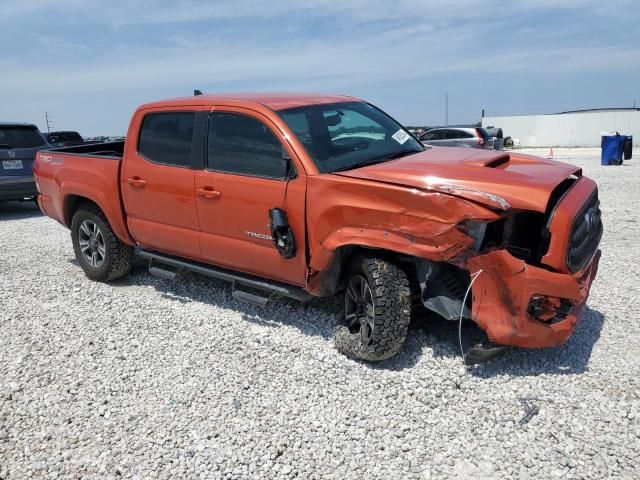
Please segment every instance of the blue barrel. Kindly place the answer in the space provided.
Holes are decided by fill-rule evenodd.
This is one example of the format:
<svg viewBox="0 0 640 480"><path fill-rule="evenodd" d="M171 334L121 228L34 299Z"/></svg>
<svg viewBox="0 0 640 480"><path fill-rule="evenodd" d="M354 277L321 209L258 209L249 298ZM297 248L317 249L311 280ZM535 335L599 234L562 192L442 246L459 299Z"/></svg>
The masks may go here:
<svg viewBox="0 0 640 480"><path fill-rule="evenodd" d="M601 165L622 165L622 160L625 140L627 136L621 135L611 135L609 136L602 136L601 145L602 150L601 157Z"/></svg>

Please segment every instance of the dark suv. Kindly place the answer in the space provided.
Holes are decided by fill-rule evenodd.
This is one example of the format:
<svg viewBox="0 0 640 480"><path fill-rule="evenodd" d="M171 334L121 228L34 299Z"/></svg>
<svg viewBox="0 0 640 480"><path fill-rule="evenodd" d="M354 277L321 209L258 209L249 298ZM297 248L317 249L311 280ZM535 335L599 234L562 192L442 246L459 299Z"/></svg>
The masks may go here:
<svg viewBox="0 0 640 480"><path fill-rule="evenodd" d="M51 147L35 125L23 123L0 123L0 201L9 200L18 200L34 197L38 194L32 170L36 152Z"/></svg>
<svg viewBox="0 0 640 480"><path fill-rule="evenodd" d="M80 145L85 143L83 138L78 132L74 131L59 131L57 132L51 132L45 135L50 145L54 147L64 147L71 146Z"/></svg>
<svg viewBox="0 0 640 480"><path fill-rule="evenodd" d="M423 144L438 146L449 146L473 148L488 149L493 149L494 138L483 128L473 127L440 127L431 129L424 133L420 138Z"/></svg>

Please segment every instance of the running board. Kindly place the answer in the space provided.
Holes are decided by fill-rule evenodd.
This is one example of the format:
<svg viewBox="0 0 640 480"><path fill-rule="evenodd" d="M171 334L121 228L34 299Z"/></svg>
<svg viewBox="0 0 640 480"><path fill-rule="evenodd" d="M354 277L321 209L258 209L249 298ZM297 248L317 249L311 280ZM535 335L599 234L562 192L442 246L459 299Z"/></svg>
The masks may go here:
<svg viewBox="0 0 640 480"><path fill-rule="evenodd" d="M243 285L267 292L271 295L287 297L301 301L311 300L312 296L301 288L277 282L271 282L267 280L204 264L145 250L139 249L137 252L140 256L151 261L185 270L226 281L234 283L238 285ZM156 269L162 271L161 276L173 272L157 267L151 267L151 269ZM242 293L260 298L259 296L242 292Z"/></svg>
<svg viewBox="0 0 640 480"><path fill-rule="evenodd" d="M169 280L173 280L177 277L177 273L172 271L163 269L158 267L153 267L153 266L148 269L148 272L152 275Z"/></svg>
<svg viewBox="0 0 640 480"><path fill-rule="evenodd" d="M261 296L244 291L235 289L232 292L232 297L238 300L255 305L263 307L269 302L270 298Z"/></svg>

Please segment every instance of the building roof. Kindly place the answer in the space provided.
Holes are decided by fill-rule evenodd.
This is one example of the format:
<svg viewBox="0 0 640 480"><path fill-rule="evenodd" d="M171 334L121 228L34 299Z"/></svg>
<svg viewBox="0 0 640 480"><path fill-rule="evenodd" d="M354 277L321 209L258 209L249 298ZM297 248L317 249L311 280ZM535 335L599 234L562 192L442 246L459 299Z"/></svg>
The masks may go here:
<svg viewBox="0 0 640 480"><path fill-rule="evenodd" d="M577 110L570 111L566 111L555 113L558 114L585 113L600 112L626 111L640 111L640 108L630 107L612 107L604 108L597 108Z"/></svg>

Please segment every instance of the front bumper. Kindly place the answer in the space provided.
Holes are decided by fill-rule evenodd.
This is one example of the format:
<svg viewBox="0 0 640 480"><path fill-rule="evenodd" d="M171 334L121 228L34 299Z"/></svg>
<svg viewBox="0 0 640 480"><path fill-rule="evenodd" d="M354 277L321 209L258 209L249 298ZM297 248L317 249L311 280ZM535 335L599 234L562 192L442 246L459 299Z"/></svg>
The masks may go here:
<svg viewBox="0 0 640 480"><path fill-rule="evenodd" d="M582 271L574 274L552 272L542 268L532 266L514 257L505 250L498 250L469 259L467 264L472 275L482 270L472 286L472 319L485 331L492 342L501 345L509 345L527 348L537 348L562 345L571 335L577 324L581 312L587 300L591 284L596 276L601 252L597 250L592 259ZM554 323L538 320L528 311L532 296L544 296L563 299L571 302L571 308L564 319Z"/></svg>
<svg viewBox="0 0 640 480"><path fill-rule="evenodd" d="M20 200L29 197L34 197L38 193L33 175L28 175L24 176L14 176L0 177L0 201L11 200Z"/></svg>

